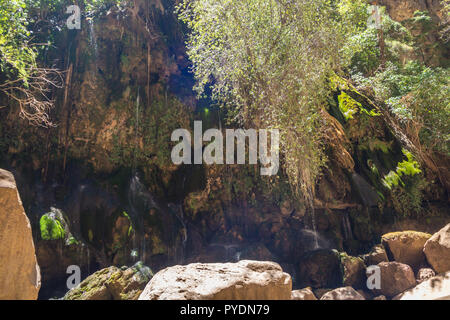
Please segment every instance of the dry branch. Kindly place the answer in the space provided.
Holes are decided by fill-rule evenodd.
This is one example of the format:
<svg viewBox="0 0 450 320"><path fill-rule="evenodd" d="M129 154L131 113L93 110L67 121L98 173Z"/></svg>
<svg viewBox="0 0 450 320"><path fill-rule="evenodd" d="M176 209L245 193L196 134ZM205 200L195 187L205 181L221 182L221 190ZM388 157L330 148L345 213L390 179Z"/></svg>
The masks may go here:
<svg viewBox="0 0 450 320"><path fill-rule="evenodd" d="M27 77L26 82L23 78L7 81L0 85L0 91L4 93L10 100L14 101L18 104L20 112L19 113L21 117L27 120L34 125L45 127L50 127L54 125L50 118L49 112L54 107L54 100L51 98L52 92L55 88L62 88L64 84L64 79L63 72L54 68L41 68L30 65L29 70L30 76Z"/></svg>

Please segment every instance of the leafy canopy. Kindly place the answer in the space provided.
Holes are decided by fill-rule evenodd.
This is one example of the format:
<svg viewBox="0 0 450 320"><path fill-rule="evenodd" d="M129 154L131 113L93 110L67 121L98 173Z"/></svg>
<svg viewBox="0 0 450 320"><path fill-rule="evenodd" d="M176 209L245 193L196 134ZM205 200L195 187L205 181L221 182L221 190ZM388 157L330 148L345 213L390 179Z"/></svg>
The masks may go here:
<svg viewBox="0 0 450 320"><path fill-rule="evenodd" d="M27 14L25 1L21 0L0 0L0 64L1 72L5 74L10 78L19 78L26 82L29 76L30 67L35 67L36 52L29 44L29 40L31 33L27 29Z"/></svg>
<svg viewBox="0 0 450 320"><path fill-rule="evenodd" d="M179 7L179 16L187 25L190 31L187 43L189 56L193 64L193 71L197 82L196 89L200 95L210 85L213 98L226 108L231 122L254 128L276 128L280 130L281 140L281 151L284 158L284 168L295 191L307 198L311 198L314 182L324 162L324 158L321 144L321 125L319 111L324 105L330 89L324 84L330 71L339 69L343 62L341 51L347 34L353 27L349 19L340 15L335 1L323 0L312 1L304 0L291 1L285 0L186 0Z"/></svg>

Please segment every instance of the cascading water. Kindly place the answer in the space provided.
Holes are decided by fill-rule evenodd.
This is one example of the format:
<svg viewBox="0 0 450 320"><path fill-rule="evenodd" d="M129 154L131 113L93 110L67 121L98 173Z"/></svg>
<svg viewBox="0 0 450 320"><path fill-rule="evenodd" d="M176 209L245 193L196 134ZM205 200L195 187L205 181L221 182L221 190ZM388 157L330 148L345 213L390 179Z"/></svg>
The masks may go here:
<svg viewBox="0 0 450 320"><path fill-rule="evenodd" d="M136 171L137 161L137 154L139 146L139 140L140 120L140 88L138 87L135 106L136 106L135 111L135 141L133 157L133 173L134 175Z"/></svg>
<svg viewBox="0 0 450 320"><path fill-rule="evenodd" d="M314 235L314 249L319 249L319 246L318 237L316 223L315 212L314 207L311 207L311 212L312 224Z"/></svg>
<svg viewBox="0 0 450 320"><path fill-rule="evenodd" d="M348 212L345 212L342 219L342 222L344 234L345 239L353 239L352 229L351 226L349 218Z"/></svg>
<svg viewBox="0 0 450 320"><path fill-rule="evenodd" d="M376 207L380 199L377 193L371 185L360 175L354 172L351 176L352 182L362 201L366 207Z"/></svg>
<svg viewBox="0 0 450 320"><path fill-rule="evenodd" d="M142 229L143 221L143 214L149 211L149 209L153 208L160 209L153 197L150 193L141 182L139 176L136 171L132 176L129 189L128 196L128 200L131 211L130 214L132 220L135 228L136 235L133 239L133 250L131 254L133 258L137 259L139 255L139 252L141 252L141 260L145 262L145 253L146 247L144 230ZM137 242L137 241L140 241L139 246Z"/></svg>
<svg viewBox="0 0 450 320"><path fill-rule="evenodd" d="M90 252L89 247L86 247L87 251L87 273L89 276L91 272L90 271Z"/></svg>
<svg viewBox="0 0 450 320"><path fill-rule="evenodd" d="M98 49L97 37L95 32L94 23L93 19L91 18L92 19L88 19L89 33L88 38L89 36L89 43L93 51L95 66L96 66L95 70L97 70Z"/></svg>
<svg viewBox="0 0 450 320"><path fill-rule="evenodd" d="M241 251L237 251L235 255L234 260L237 262L239 262L241 257L242 252Z"/></svg>
<svg viewBox="0 0 450 320"><path fill-rule="evenodd" d="M176 205L171 203L167 205L170 207L169 208L173 211L176 217L180 222L183 228L183 241L182 239L183 249L184 247L185 249L188 238L187 229L186 224L184 220L184 216L182 206L179 204Z"/></svg>
<svg viewBox="0 0 450 320"><path fill-rule="evenodd" d="M171 210L178 220L182 226L182 230L183 234L182 244L181 261L178 261L178 263L183 263L185 258L186 247L188 239L188 231L187 226L184 220L184 216L183 209L181 204L177 204L169 203L168 206L170 210Z"/></svg>
<svg viewBox="0 0 450 320"><path fill-rule="evenodd" d="M141 182L137 170L137 156L139 145L140 115L140 88L138 87L135 106L135 137L132 168L133 173L130 182L128 197L128 201L131 208L131 216L135 229L135 235L133 238L133 249L130 254L133 260L136 261L139 256L139 252L141 252L141 260L145 262L146 247L144 230L140 229L143 223L142 216L149 208L158 207L152 196Z"/></svg>
<svg viewBox="0 0 450 320"><path fill-rule="evenodd" d="M220 247L224 249L225 249L225 256L227 261L232 261L234 262L239 261L242 253L242 245L237 244L217 243L211 243L210 242L209 247Z"/></svg>
<svg viewBox="0 0 450 320"><path fill-rule="evenodd" d="M311 222L313 235L314 237L313 250L319 249L320 248L319 244L317 228L316 223L315 211L314 206L313 199L313 195L312 191L310 191L308 196L309 200L309 207L311 211Z"/></svg>

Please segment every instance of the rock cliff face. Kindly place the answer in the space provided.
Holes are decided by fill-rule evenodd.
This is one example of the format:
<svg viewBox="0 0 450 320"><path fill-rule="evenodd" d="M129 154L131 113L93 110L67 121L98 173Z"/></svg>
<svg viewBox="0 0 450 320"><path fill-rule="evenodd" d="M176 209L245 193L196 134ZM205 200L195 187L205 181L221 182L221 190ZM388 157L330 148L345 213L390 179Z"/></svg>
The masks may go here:
<svg viewBox="0 0 450 320"><path fill-rule="evenodd" d="M30 300L37 299L38 293L41 285L40 274L40 270L36 258L30 223L23 208L13 175L6 170L0 169L0 299L11 299Z"/></svg>
<svg viewBox="0 0 450 320"><path fill-rule="evenodd" d="M401 21L408 19L413 17L415 11L427 11L436 18L442 18L442 1L438 0L380 0L378 1L373 1L382 6L385 6L390 15L394 20Z"/></svg>
<svg viewBox="0 0 450 320"><path fill-rule="evenodd" d="M20 120L14 110L0 109L0 164L17 169L19 185L26 210L34 228L39 263L43 270L43 288L65 283L67 265L81 265L84 277L96 270L114 265L130 265L140 259L156 271L175 264L195 262L232 262L242 259L270 260L280 263L301 284L305 274L315 273L319 281L328 282L327 277L339 277L339 273L322 276L320 268L305 270L299 263L310 258L316 242L321 249L335 248L353 255L368 251L379 239L381 234L398 230L415 230L433 233L450 219L434 200L441 198L442 190L432 184L427 196L431 204L429 210L437 213L429 219L406 219L397 215L387 194L383 201L377 196L384 193L379 177L394 169L402 159L401 146L380 117L357 116L349 122L344 121L338 107L338 89L321 116L329 124L325 144L329 161L318 184L314 211L308 210L306 204L295 201L290 193L286 178L281 174L274 185L262 180L251 166L173 166L170 157L170 133L177 128L190 128L193 119L202 119L205 129L222 125L223 115L207 101L196 99L191 89L194 84L183 44L184 30L173 13L176 0L134 0L132 6L97 13L82 23L82 30L58 33L55 37L58 50L48 53L61 63L57 67L69 70L70 86L63 92L54 93L58 102L53 115L57 128L33 128ZM40 219L53 205L62 209L67 228L64 239L44 239L38 227ZM385 1L386 6L395 20L410 18L415 10L435 6L435 1ZM385 251L372 255L373 264L387 260ZM328 268L335 271L339 265L339 257L331 256ZM314 232L310 229L314 218L318 229ZM378 168L378 176L373 173L373 168ZM337 286L335 278L329 282Z"/></svg>

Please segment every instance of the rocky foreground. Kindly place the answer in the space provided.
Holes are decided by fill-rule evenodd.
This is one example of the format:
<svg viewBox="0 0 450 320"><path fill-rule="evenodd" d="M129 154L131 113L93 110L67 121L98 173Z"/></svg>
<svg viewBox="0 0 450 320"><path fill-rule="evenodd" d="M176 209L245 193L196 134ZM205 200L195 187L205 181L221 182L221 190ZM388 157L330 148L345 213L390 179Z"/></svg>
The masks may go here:
<svg viewBox="0 0 450 320"><path fill-rule="evenodd" d="M154 276L149 268L140 263L130 267L110 267L97 271L67 293L63 298L69 300L160 300L175 299L192 300L215 299L231 300L238 299L249 300L256 299L287 300L378 300L441 299L450 300L450 223L433 235L415 231L394 232L383 235L379 244L375 246L366 254L356 257L334 250L323 249L313 251L303 257L297 266L296 283L301 289L292 290L294 280L276 262L244 260L234 263L197 263L169 267L158 272ZM40 288L40 271L36 259L30 224L22 205L12 173L0 169L0 299L36 299Z"/></svg>
<svg viewBox="0 0 450 320"><path fill-rule="evenodd" d="M173 266L159 271L148 283L140 276L137 268L121 269L112 267L98 271L66 294L65 299L106 299L175 300L239 300L267 299L274 300L407 300L415 299L436 300L450 300L450 223L433 235L412 231L390 233L383 236L381 244L374 247L369 253L356 258L333 250L318 250L313 252L302 262L300 278L310 286L297 290L292 290L292 278L275 262L244 260L235 263L197 263ZM379 283L372 290L367 287L373 273L367 269L370 265L370 270L379 269Z"/></svg>

